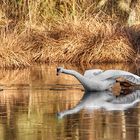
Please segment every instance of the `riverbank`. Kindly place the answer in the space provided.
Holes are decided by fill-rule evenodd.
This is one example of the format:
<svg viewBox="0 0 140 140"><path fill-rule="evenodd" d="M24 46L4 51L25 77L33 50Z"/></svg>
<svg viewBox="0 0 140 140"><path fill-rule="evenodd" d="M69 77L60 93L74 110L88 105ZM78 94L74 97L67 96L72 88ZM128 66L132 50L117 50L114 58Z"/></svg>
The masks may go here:
<svg viewBox="0 0 140 140"><path fill-rule="evenodd" d="M128 26L128 24L122 24L122 20L120 21L115 18L108 15L103 16L103 12L96 12L92 9L94 12L90 16L90 9L87 14L87 15L83 17L83 13L78 14L78 9L68 9L68 7L64 7L64 10L69 10L67 14L61 10L61 14L58 12L58 8L52 6L46 14L37 7L41 4L41 0L38 2L24 3L20 3L21 5L17 2L15 7L14 3L13 6L8 3L6 8L1 3L2 9L0 13L4 13L0 20L0 68L19 68L31 66L35 63L59 62L88 64L89 63L107 63L134 62L139 61L139 39L140 35L139 30L140 30L139 25L132 26ZM48 4L46 8L47 8L54 3L47 2L43 5ZM15 8L11 13L7 13L8 10L13 10L11 9ZM58 5L56 0L54 5L54 6ZM19 11L16 9L16 5L19 8ZM53 13L54 8L57 12ZM41 16L37 14L41 12ZM73 1L73 6L75 4ZM77 13L72 13L75 11ZM31 6L35 6L34 8Z"/></svg>
<svg viewBox="0 0 140 140"><path fill-rule="evenodd" d="M135 62L138 56L138 52L132 39L133 38L129 31L131 27L126 30L125 27L120 27L117 25L113 25L110 23L100 23L94 19L90 21L81 21L76 24L70 23L66 23L62 25L61 24L54 27L49 28L45 26L25 27L21 33L18 33L18 31L7 33L6 36L1 35L1 47L0 56L1 68L6 67L4 68L11 67L26 67L31 65L34 63L57 62L83 63L101 63L130 62Z"/></svg>

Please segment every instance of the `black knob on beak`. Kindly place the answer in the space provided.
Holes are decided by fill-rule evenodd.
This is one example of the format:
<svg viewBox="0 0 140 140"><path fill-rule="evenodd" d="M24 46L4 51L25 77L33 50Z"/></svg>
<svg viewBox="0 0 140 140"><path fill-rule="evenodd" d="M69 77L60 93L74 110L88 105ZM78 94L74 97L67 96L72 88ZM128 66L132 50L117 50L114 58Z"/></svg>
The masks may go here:
<svg viewBox="0 0 140 140"><path fill-rule="evenodd" d="M61 68L57 68L56 73L57 77L59 75L60 69Z"/></svg>

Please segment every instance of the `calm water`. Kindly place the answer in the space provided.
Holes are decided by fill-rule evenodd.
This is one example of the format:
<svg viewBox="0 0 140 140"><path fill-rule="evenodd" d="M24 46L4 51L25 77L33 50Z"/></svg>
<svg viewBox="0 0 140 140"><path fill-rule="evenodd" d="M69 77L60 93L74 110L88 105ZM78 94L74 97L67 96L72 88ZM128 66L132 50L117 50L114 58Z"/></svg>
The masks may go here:
<svg viewBox="0 0 140 140"><path fill-rule="evenodd" d="M99 98L99 93L93 94L90 93L85 95L81 85L79 84L77 80L70 76L64 75L56 76L56 65L47 65L35 66L29 69L8 71L0 70L0 83L4 90L0 92L0 140L68 140L127 140L136 140L140 139L140 104L132 104L125 108L129 108L123 112L123 106L118 104L115 106L110 104L108 105L105 100L109 96L103 96L109 93L101 93ZM136 73L139 75L140 70L139 70L138 66L132 65L121 64L113 65L106 65L80 66L60 65L66 68L74 69L82 73L86 69L93 68L112 69L121 69ZM130 101L132 97L132 103L136 101L137 98L140 98L140 91L136 90L138 91L132 93L133 96L128 97ZM115 111L117 105L118 108L122 108L122 110ZM57 113L65 115L63 117L57 116ZM107 109L102 109L103 104ZM117 98L118 100L122 101L123 99Z"/></svg>

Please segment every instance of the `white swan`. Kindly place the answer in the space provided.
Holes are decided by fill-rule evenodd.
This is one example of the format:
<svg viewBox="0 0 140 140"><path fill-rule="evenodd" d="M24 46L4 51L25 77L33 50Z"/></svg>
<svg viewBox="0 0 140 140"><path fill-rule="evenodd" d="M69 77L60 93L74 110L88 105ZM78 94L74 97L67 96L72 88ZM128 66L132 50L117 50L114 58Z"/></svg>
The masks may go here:
<svg viewBox="0 0 140 140"><path fill-rule="evenodd" d="M59 67L57 69L57 76L59 73L63 73L66 74L71 75L77 78L81 84L82 84L86 91L99 91L110 90L116 82L116 78L117 79L121 77L130 82L136 85L140 85L140 77L136 75L126 71L120 70L108 70L104 71L100 69L96 69L90 70L85 71L84 75L81 74L73 70L63 69L65 68Z"/></svg>

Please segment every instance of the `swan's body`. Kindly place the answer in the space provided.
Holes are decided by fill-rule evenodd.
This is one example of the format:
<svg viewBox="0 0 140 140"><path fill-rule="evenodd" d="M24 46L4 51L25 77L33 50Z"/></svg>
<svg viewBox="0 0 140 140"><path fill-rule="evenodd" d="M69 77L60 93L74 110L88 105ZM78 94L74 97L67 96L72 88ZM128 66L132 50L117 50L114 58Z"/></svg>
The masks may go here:
<svg viewBox="0 0 140 140"><path fill-rule="evenodd" d="M120 70L107 70L105 71L98 69L89 70L85 71L84 75L81 74L73 70L68 70L60 67L58 68L57 69L57 73L63 73L71 75L77 78L81 84L82 84L86 91L102 91L111 89L116 82L116 79L121 77L130 82L137 85L140 85L140 77L136 75L126 71Z"/></svg>
<svg viewBox="0 0 140 140"><path fill-rule="evenodd" d="M66 111L60 112L58 113L58 117L61 118L67 115L76 113L83 109L94 111L96 109L104 109L109 111L120 110L125 110L132 107L137 104L140 100L140 90L135 90L137 91L134 91L130 94L118 97L115 97L112 92L108 91L92 92L86 92L83 97L75 107L69 110L64 110Z"/></svg>

